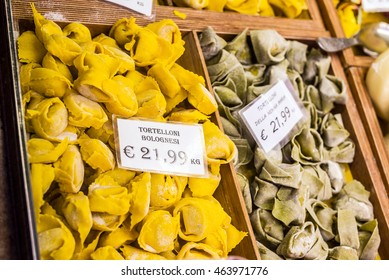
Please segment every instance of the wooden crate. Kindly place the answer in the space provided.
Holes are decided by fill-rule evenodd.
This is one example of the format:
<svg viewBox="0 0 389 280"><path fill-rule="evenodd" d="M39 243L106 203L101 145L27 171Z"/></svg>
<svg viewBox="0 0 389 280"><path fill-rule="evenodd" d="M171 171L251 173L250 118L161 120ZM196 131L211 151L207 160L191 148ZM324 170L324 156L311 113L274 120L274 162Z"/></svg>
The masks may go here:
<svg viewBox="0 0 389 280"><path fill-rule="evenodd" d="M213 27L216 32L224 31L233 32L240 32L247 27L251 29L266 28L295 31L299 30L307 36L315 34L322 34L319 36L324 36L328 35L319 7L316 2L316 0L307 0L309 19L291 19L283 17L267 17L252 15L246 15L228 11L222 13L206 10L197 10L186 7L177 7L172 5L170 0L165 0L166 6L157 7L157 17L161 16L168 17L174 17L174 11L178 11L187 15L187 18L183 20L177 18L176 22L181 26L185 28L198 29L200 30L209 25Z"/></svg>
<svg viewBox="0 0 389 280"><path fill-rule="evenodd" d="M370 200L374 207L374 213L375 217L379 222L379 228L381 239L381 244L379 250L380 259L389 259L389 245L386 241L389 237L389 200L388 196L389 188L384 184L389 181L389 174L385 174L388 178L383 178L381 173L382 167L379 162L383 158L388 158L387 153L384 154L381 147L380 155L376 154L376 147L371 147L370 142L370 128L363 115L360 115L359 106L361 105L359 96L355 96L354 90L355 90L354 84L349 84L342 61L338 54L328 54L331 58L331 66L330 73L343 80L347 89L348 99L347 104L343 106L340 105L335 108L335 111L341 113L345 128L350 132L351 139L355 142L356 150L354 161L349 165L353 178L361 182L370 193ZM297 40L310 46L318 48L315 40L302 40L293 32L288 34L286 31L285 39L292 40ZM227 41L232 40L237 34L224 33L218 34ZM388 169L389 171L389 161L387 161ZM380 139L382 144L382 136Z"/></svg>
<svg viewBox="0 0 389 280"><path fill-rule="evenodd" d="M215 197L221 204L225 210L232 218L233 224L240 230L248 232L248 235L230 254L244 257L248 259L260 259L259 252L256 243L254 233L252 229L242 193L237 182L236 174L232 161L229 164L221 166L221 174L222 180L214 195ZM201 49L198 37L196 31L188 31L183 37L185 41L185 54L177 61L187 69L206 78L207 87L212 92L213 92L210 80L206 68L205 61L202 55ZM213 116L213 121L222 129L219 112L217 110Z"/></svg>
<svg viewBox="0 0 389 280"><path fill-rule="evenodd" d="M332 37L340 38L344 38L345 34L339 18L335 7L332 0L316 0L320 8L326 27L329 31ZM351 47L339 52L341 58L345 69L350 66L355 66L366 67L370 66L373 60L371 56L365 54L360 47Z"/></svg>
<svg viewBox="0 0 389 280"><path fill-rule="evenodd" d="M220 173L222 178L219 186L213 195L220 203L225 211L231 218L232 223L237 229L248 233L238 245L234 248L230 254L252 260L260 259L260 257L253 231L250 224L242 193L238 185L236 176L233 170L233 163L221 165ZM205 77L207 88L211 89L210 81L205 72L206 67L204 60L201 55L201 50L197 35L194 31L188 30L181 30L183 39L185 42L185 52L177 62L186 69ZM32 14L29 2L19 1L14 1L13 11L14 27L15 34L20 34L24 31L29 30L34 30L34 24L32 20ZM93 37L104 32L107 35L112 25L99 23L105 19L98 17L98 23L90 20L92 16L87 9L85 13L77 13L78 17L74 21L82 22L90 29ZM221 127L219 112L217 112L211 116L212 121ZM73 12L78 11L79 7L72 4L66 7ZM61 27L73 21L66 21L58 20L56 21ZM39 12L44 15L41 9L40 2L36 1L36 7ZM125 17L138 16L137 13L127 12ZM28 212L33 212L32 204L26 205ZM140 25L148 23L147 20L142 19L137 23ZM25 176L29 177L29 171L25 170ZM21 98L21 93L16 93L17 98ZM115 19L113 17L109 19L114 23ZM26 11L29 11L30 16L26 16ZM63 8L57 11L68 11ZM26 157L28 155L24 154L20 156ZM111 6L112 9L117 6ZM121 19L119 16L116 20ZM37 239L36 235L33 239ZM50 7L44 6L48 9ZM21 114L20 112L14 114Z"/></svg>
<svg viewBox="0 0 389 280"><path fill-rule="evenodd" d="M350 83L348 87L349 89L349 101L345 107L346 111L345 118L345 127L350 129L352 126L352 134L356 140L358 148L353 162L350 166L353 176L365 184L371 195L370 199L374 207L374 211L375 216L379 222L379 229L381 237L381 245L379 251L381 259L389 259L389 247L387 241L389 237L389 201L387 183L387 172L383 172L382 162L384 157L382 147L380 153L377 153L377 146L372 141L370 128L362 111L359 108L368 105L361 103L360 97L355 94L354 84ZM343 72L343 66L340 59L334 59L334 72L337 77L341 77L344 81L348 82L349 72Z"/></svg>

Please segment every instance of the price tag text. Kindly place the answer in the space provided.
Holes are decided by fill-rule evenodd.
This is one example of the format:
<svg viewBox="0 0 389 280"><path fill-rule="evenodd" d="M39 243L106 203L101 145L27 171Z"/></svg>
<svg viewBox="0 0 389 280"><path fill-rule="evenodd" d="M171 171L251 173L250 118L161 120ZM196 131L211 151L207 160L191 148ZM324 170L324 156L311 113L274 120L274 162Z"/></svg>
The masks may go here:
<svg viewBox="0 0 389 280"><path fill-rule="evenodd" d="M118 163L120 167L129 169L167 174L176 175L184 175L202 177L207 177L205 154L204 138L202 126L197 124L188 124L166 123L133 119L128 119L116 118L115 124L116 126L115 132L117 146Z"/></svg>
<svg viewBox="0 0 389 280"><path fill-rule="evenodd" d="M253 101L239 112L240 115L256 142L263 148L265 152L268 152L276 146L285 142L284 140L299 122L304 117L300 107L287 86L284 81L279 81L268 91Z"/></svg>

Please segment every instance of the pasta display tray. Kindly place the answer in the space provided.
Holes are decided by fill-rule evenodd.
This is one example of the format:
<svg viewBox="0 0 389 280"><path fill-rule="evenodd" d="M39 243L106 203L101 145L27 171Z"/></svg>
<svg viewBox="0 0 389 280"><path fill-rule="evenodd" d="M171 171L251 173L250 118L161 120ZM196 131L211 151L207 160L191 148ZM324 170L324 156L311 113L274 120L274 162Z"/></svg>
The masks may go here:
<svg viewBox="0 0 389 280"><path fill-rule="evenodd" d="M304 194L304 185L314 186L313 180L306 183L305 171L317 168L316 172L321 173L321 167L332 173L325 166L334 162L345 164L346 188L357 189L356 182L361 182L369 193L370 202L374 209L382 241L379 250L380 257L386 259L388 252L384 241L388 232L387 194L375 160L353 96L350 90L338 56L322 54L313 41L298 41L292 36L283 38L277 31L268 29L246 30L238 34L218 33L209 26L199 36L209 75L218 103L224 129L238 147L240 155L235 165L238 176L245 182L243 190L246 203L254 231L258 240L262 259L273 259L277 257L314 259L323 257L314 245L315 253L298 254L287 240L311 230L311 221L319 221L315 217L313 204L320 203L324 208L334 204L338 212L338 219L342 219L343 206L338 203L345 198L334 190L331 196L320 191L316 196L310 188L308 200ZM257 107L258 112L256 124L259 134L259 138L265 139L272 132L266 126L266 122L274 123L273 132L284 125L294 113L288 106L282 108L278 115L273 115L272 111L277 109L277 104L282 104L281 99L274 104L269 97L262 97L273 87L277 80L289 80L310 116L308 124L291 136L290 141L280 151L276 148L267 154L255 144L242 119L242 108L256 102L252 107ZM329 250L328 259L334 253L332 237L325 235L321 227L322 236L328 242ZM355 150L346 148L348 140L355 144ZM340 121L335 129L333 120L328 123L328 118L334 118ZM305 168L300 179L298 163ZM262 111L262 107L270 103L268 111ZM350 133L340 133L341 126ZM298 191L289 188L296 185L300 186ZM332 86L328 86L326 79L332 80ZM316 71L316 76L309 73L310 69ZM300 213L299 202L304 205ZM341 231L342 224L338 224L338 230ZM283 194L288 191L287 199ZM337 149L341 154L335 155ZM335 88L337 93L331 93Z"/></svg>
<svg viewBox="0 0 389 280"><path fill-rule="evenodd" d="M29 48L28 40L35 40L33 34L41 24L56 30L71 28L72 23L46 20L38 11L39 4L34 12L34 20L20 19L15 15L15 32L18 36L19 72L23 97L16 89L14 98L25 103L19 103L20 126L25 132L25 146L20 151L28 164L24 175L28 185L24 204L32 207L27 210L31 228L31 250L40 250L40 254L35 251L28 254L45 259L58 258L103 258L99 255L112 254L105 250L90 256L90 249L104 243L112 249L124 246L122 252L127 259L131 259L140 253L145 258L167 259L172 258L192 258L201 252L209 258L218 258L230 255L250 259L258 259L259 255L242 196L231 163L235 151L232 143L219 128L219 118L213 98L207 89L209 82L206 76L197 38L192 31L175 31L174 47L170 47L171 42L158 39L144 28L144 39L153 38L164 45L165 51L151 60L165 57L173 63L177 71L174 75L180 93L165 100L155 80L163 81L162 77L158 78L159 73L163 73L164 62L151 62L141 54L138 58L147 60L143 65L155 64L162 68L151 70L142 73L142 62L136 68L123 52L111 48L106 44L109 32L122 32L121 24L140 28L132 17L118 21L117 25L84 24L82 28L88 28L93 38L104 41L90 41L92 49L97 47L95 55L87 52L74 65L78 79L73 81L80 91L94 95L86 99L68 88L68 80L46 68L37 66L36 70L29 60L29 50L34 50L36 56L41 48ZM135 117L162 120L163 113L170 114L169 120L179 122L203 122L206 152L214 159L207 158L210 178L189 178L120 170L113 168L116 164L109 149L115 146L111 128L101 126L108 121L105 115L133 116L131 101L117 96L105 105L107 111L99 109L98 102L120 93L119 88L104 97L102 90L96 95L96 81L101 77L106 81L105 74L107 70L113 73L133 73L135 77L114 76L124 81L140 82L136 87L144 94L142 103L138 103ZM63 245L52 252L43 249L51 244L43 236L49 234L51 227L62 232ZM87 197L82 193L91 193L101 187L102 194L96 192L96 209L91 199L90 204L92 228L83 212L90 208L81 206ZM72 138L78 130L63 130L63 137L52 131L71 126L77 127L88 126L83 137ZM143 237L153 242L171 239L170 248L143 244ZM151 214L149 222L160 228L154 231L141 221L147 213ZM60 51L57 55L72 65L71 52ZM221 239L216 235L205 240L208 231L214 232L219 223ZM71 114L68 122L63 123L64 109L61 99ZM135 46L147 53L151 51L141 45L143 41L141 37ZM111 51L109 56L102 55L99 50L103 45ZM161 21L161 26L174 27L172 20ZM177 234L188 241L180 245L178 240L173 243ZM60 161L55 154L64 147L65 151ZM189 97L188 92L206 95L198 100L196 96ZM79 214L66 216L73 206ZM221 146L229 151L223 156L218 150ZM160 226L154 222L166 218L166 223ZM144 229L144 234L136 231L137 224ZM185 220L192 225L179 227ZM220 243L228 237L232 243ZM179 52L179 59L169 53ZM69 217L76 217L73 227ZM82 143L86 144L83 149L75 147ZM42 155L42 150L47 148L51 151ZM83 167L81 157L89 164ZM164 234L155 240L153 234ZM114 187L109 195L107 186ZM43 33L35 36L47 36L43 27ZM61 221L69 223L71 231ZM198 230L199 225L204 225L204 230ZM110 169L114 173L104 176ZM177 254L166 253L174 249ZM55 84L56 90L48 90ZM61 219L52 213L63 215ZM94 118L85 116L86 111ZM134 244L127 248L128 241ZM176 250L182 246L181 254ZM54 141L53 147L47 140ZM89 77L93 77L94 81L90 83ZM86 247L79 252L79 246ZM170 91L165 87L165 95ZM67 44L74 44L67 39ZM73 201L78 196L79 202ZM145 205L148 210L141 210ZM38 107L33 106L36 100ZM166 194L160 194L164 189ZM53 213L52 206L56 209Z"/></svg>
<svg viewBox="0 0 389 280"><path fill-rule="evenodd" d="M289 41L306 44L309 48L316 47L315 38L329 34L323 29L320 21L304 33L300 20L279 20L258 17L252 26L242 26L247 17L240 15L232 16L225 20L225 16L210 12L189 11L187 20L177 20L177 25L181 29L182 39L185 43L185 51L177 63L184 68L203 78L204 87L217 99L219 108L223 107L215 88L215 81L219 70L211 71L209 67L217 61L210 62L211 57L203 52L207 46L213 47L220 42L211 41L204 41L204 33L208 26L225 41L231 41L239 34L244 41L251 34L265 32L277 32ZM378 250L380 259L389 259L389 248L385 240L389 240L389 203L384 183L365 129L363 120L359 115L356 102L350 91L340 59L337 55L330 55L328 74L344 81L342 85L342 101L334 106L334 114L341 116L341 123L349 132L345 146L351 141L353 148L353 162L345 161L343 172L350 182L353 178L361 183L369 194L368 199L374 209L374 217L378 222L378 228L381 240ZM241 232L247 233L229 254L249 259L260 259L261 255L270 258L271 253L257 243L258 233L253 230L256 222L247 204L247 197L250 192L246 188L244 175L252 176L250 172L244 173L238 165L246 158L240 154L236 159L220 166L220 183L213 195L230 218L231 223L237 231L233 230L229 233L238 240ZM86 1L75 0L52 2L32 1L37 9L44 17L53 21L63 28L72 22L78 22L88 27L94 37L101 33L107 34L118 19L135 17L138 26L145 26L152 22L173 18L173 7L156 6L156 19L148 19L121 7L101 1ZM26 254L34 258L39 258L35 221L32 189L27 150L28 135L24 133L30 124L26 123L23 117L23 105L26 100L22 95L23 82L21 85L15 82L15 90L10 97L17 105L14 113L21 138L22 147L15 146L13 153L22 158L25 165L22 174L16 174L27 184L14 186L22 190L19 197L20 213L24 218L19 226L30 229L24 241ZM12 0L12 6L15 41L22 32L34 29L33 15L30 8L30 4L24 1ZM226 115L219 112L210 114L210 120L221 132L230 135L225 120ZM278 253L289 259L287 244L283 244ZM374 226L366 225L362 229L367 232L376 233ZM234 142L239 149L246 145L244 140ZM207 244L216 244L217 238L210 238ZM303 230L312 230L312 225L307 223ZM287 191L279 194L286 198L290 193ZM15 65L20 75L20 65ZM204 17L214 20L205 22ZM212 256L213 251L204 250ZM225 85L224 81L220 81L219 86ZM113 241L107 237L104 242ZM235 98L232 104L240 101ZM187 255L192 256L189 248ZM163 254L167 258L171 254ZM313 258L321 258L316 254ZM252 99L256 97L253 91ZM285 118L288 112L284 111Z"/></svg>
<svg viewBox="0 0 389 280"><path fill-rule="evenodd" d="M360 114L368 135L373 151L375 157L385 185L387 192L389 192L389 176L388 172L389 168L389 159L387 150L385 144L384 136L387 131L385 131L385 127L384 121L379 119L376 112L371 98L367 89L365 80L368 68L364 67L351 67L346 70L347 79L348 78L351 90L355 98Z"/></svg>

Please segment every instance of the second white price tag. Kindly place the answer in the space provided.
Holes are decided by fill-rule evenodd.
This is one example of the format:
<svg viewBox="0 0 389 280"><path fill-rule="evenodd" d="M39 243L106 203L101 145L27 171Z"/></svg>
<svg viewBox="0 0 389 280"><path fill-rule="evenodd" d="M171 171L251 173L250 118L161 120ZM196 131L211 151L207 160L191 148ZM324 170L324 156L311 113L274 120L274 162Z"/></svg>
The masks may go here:
<svg viewBox="0 0 389 280"><path fill-rule="evenodd" d="M114 118L116 145L118 163L121 168L174 175L178 175L198 177L208 177L205 155L205 150L204 135L202 126L197 124L187 124L167 123L134 119Z"/></svg>
<svg viewBox="0 0 389 280"><path fill-rule="evenodd" d="M266 153L270 151L278 145L282 145L287 142L285 139L295 127L303 118L304 115L298 103L287 86L284 81L279 81L267 92L263 94L238 112L246 125L246 126L257 143Z"/></svg>
<svg viewBox="0 0 389 280"><path fill-rule="evenodd" d="M368 13L371 12L388 12L389 10L389 0L363 0L362 3L363 10Z"/></svg>
<svg viewBox="0 0 389 280"><path fill-rule="evenodd" d="M119 5L129 8L135 11L145 15L148 16L152 16L153 0L106 0L106 1L118 4Z"/></svg>

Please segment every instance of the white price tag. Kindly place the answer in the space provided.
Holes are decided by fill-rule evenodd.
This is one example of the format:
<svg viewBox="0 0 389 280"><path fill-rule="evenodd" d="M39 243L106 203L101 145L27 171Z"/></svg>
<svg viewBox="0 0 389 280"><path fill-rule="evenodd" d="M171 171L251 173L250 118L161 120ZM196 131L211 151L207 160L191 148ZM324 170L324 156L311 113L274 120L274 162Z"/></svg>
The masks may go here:
<svg viewBox="0 0 389 280"><path fill-rule="evenodd" d="M181 175L197 177L208 177L207 169L204 136L202 125L196 124L188 124L166 123L133 119L114 118L116 145L116 151L119 167L129 169L147 172L151 172L175 175Z"/></svg>
<svg viewBox="0 0 389 280"><path fill-rule="evenodd" d="M131 9L147 16L151 16L152 12L153 4L153 0L106 0L106 1L114 3Z"/></svg>
<svg viewBox="0 0 389 280"><path fill-rule="evenodd" d="M284 140L295 127L303 117L303 113L289 88L286 85L284 81L279 81L267 92L257 98L241 110L240 109L239 113L251 134L259 146L261 146L266 153L270 151L279 144L282 145L288 143Z"/></svg>
<svg viewBox="0 0 389 280"><path fill-rule="evenodd" d="M389 0L362 0L362 7L365 12L388 12L389 10Z"/></svg>

